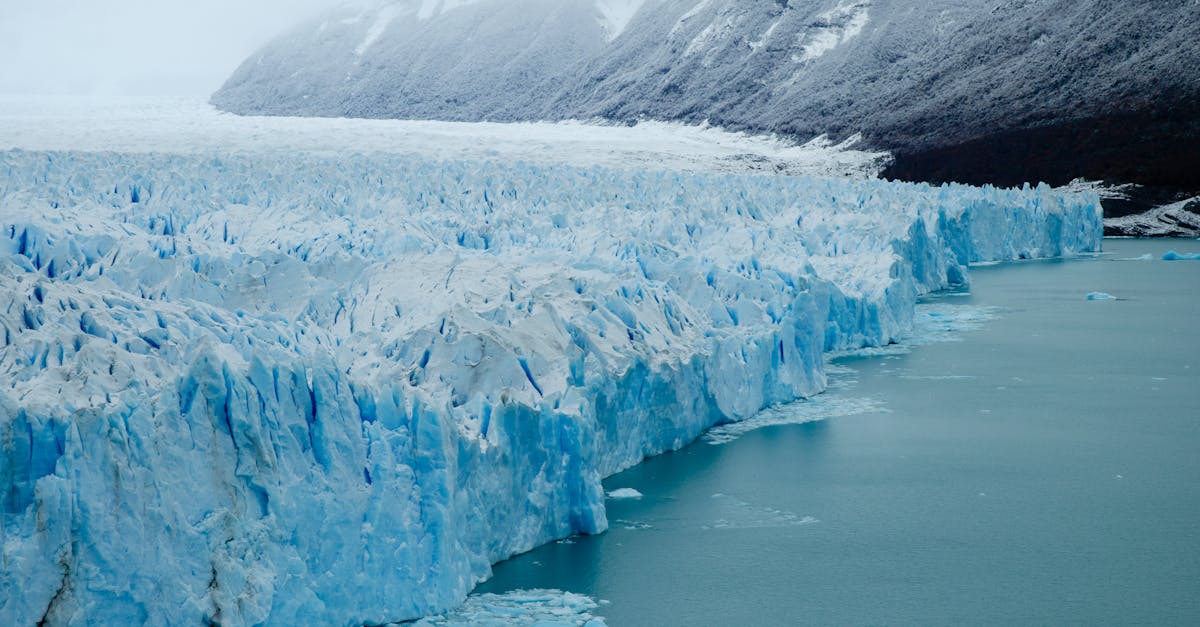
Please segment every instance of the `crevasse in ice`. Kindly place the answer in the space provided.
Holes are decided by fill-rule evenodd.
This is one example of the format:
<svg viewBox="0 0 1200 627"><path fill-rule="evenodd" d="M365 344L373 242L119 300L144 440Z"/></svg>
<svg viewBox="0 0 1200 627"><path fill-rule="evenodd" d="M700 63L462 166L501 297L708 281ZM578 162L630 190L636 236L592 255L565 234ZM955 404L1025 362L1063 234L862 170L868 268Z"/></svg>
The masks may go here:
<svg viewBox="0 0 1200 627"><path fill-rule="evenodd" d="M765 407L823 390L822 352L893 342L911 324L916 296L966 281L969 262L1062 255L1098 249L1101 227L1098 199L1041 188L1014 190L826 179L678 173L404 157L259 154L224 156L9 151L0 154L0 498L3 514L0 623L221 624L379 624L454 608L498 560L561 536L606 529L602 477L691 441L713 424L745 419Z"/></svg>

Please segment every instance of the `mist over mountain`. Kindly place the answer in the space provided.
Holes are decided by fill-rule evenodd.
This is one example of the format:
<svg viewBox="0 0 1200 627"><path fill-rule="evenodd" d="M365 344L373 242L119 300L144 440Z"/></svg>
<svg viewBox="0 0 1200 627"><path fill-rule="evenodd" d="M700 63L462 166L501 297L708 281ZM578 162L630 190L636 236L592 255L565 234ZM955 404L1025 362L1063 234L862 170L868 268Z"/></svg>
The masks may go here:
<svg viewBox="0 0 1200 627"><path fill-rule="evenodd" d="M861 131L870 147L891 150L897 159L885 176L919 180L1011 184L1037 180L1059 185L1078 177L1143 184L1169 190L1200 192L1200 1L1134 2L1110 0L811 0L400 0L364 8L347 7L296 28L250 57L211 99L220 109L243 114L509 121L601 118L622 122L651 119L709 123L736 130L777 133L807 139L824 133L839 139Z"/></svg>

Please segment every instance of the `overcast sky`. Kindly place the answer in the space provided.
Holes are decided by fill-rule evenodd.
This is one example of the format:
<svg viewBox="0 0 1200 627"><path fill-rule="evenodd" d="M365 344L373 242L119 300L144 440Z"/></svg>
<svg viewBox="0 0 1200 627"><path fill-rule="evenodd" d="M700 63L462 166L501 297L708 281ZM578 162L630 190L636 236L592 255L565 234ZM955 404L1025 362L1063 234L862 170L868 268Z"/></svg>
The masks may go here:
<svg viewBox="0 0 1200 627"><path fill-rule="evenodd" d="M0 0L0 93L191 96L207 98L247 56L273 36L329 7L345 4L345 0Z"/></svg>

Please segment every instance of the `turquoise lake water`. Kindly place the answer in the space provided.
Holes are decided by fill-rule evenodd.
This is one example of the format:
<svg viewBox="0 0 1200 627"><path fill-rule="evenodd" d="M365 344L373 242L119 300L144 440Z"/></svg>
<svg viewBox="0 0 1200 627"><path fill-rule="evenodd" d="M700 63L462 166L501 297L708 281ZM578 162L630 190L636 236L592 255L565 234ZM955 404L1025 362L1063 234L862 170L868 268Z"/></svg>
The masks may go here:
<svg viewBox="0 0 1200 627"><path fill-rule="evenodd" d="M922 326L912 346L835 359L832 390L818 398L770 413L770 422L822 420L761 428L734 438L708 438L605 480L606 489L634 488L643 498L609 500L609 532L554 543L496 565L494 578L478 587L482 593L546 587L584 594L602 601L597 611L610 625L973 624L1200 624L1200 261L1161 261L1163 252L1200 253L1200 240L1106 240L1103 256L1065 261L1022 262L974 269L970 293L934 297L921 309ZM1088 301L1087 293L1100 291L1118 300Z"/></svg>

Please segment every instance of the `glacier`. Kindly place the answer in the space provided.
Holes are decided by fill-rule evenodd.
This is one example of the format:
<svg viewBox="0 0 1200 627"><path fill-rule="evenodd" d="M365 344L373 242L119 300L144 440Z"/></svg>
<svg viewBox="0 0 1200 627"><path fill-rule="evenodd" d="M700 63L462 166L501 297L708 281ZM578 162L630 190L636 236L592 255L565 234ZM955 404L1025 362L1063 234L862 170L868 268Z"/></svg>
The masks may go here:
<svg viewBox="0 0 1200 627"><path fill-rule="evenodd" d="M188 99L83 99L0 95L0 150L18 149L52 151L164 152L189 154L281 152L364 153L414 154L437 160L507 160L586 167L600 165L623 169L644 168L692 172L759 173L801 176L876 178L893 161L889 152L862 150L860 134L838 142L821 135L800 143L781 136L733 132L713 126L644 121L631 126L576 122L533 122L514 124L334 118L297 118L229 115Z"/></svg>
<svg viewBox="0 0 1200 627"><path fill-rule="evenodd" d="M436 614L457 607L497 561L560 537L606 530L604 477L696 439L710 427L745 420L766 407L817 394L826 387L825 353L890 344L911 328L918 296L968 282L971 263L1099 251L1102 228L1098 196L1033 187L1006 189L893 183L880 180L775 176L331 151L131 152L9 149L0 153L0 492L3 515L0 622L4 624L379 624Z"/></svg>

